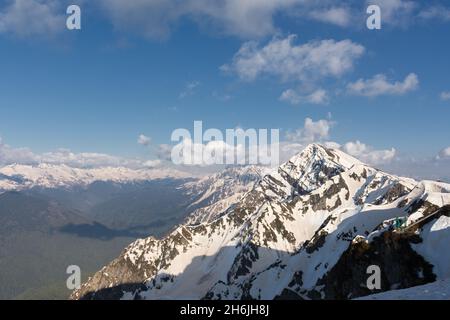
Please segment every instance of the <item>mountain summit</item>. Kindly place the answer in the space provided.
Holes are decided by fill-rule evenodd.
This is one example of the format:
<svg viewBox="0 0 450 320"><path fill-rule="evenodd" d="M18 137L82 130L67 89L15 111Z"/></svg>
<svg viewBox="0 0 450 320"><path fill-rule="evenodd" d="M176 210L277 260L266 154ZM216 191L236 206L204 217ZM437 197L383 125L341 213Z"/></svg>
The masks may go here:
<svg viewBox="0 0 450 320"><path fill-rule="evenodd" d="M340 151L313 144L275 170L266 174L236 201L211 214L207 206L162 239L149 238L138 240L126 248L120 256L94 275L78 290L72 294L73 299L322 299L349 299L377 292L411 287L450 277L450 256L445 248L449 238L450 211L450 185L431 181L418 182L411 179L394 176L371 167ZM363 286L367 278L366 270L369 265L378 265L382 272L382 289L374 292ZM214 189L214 194L227 196L234 179L226 180ZM222 188L228 192L217 192Z"/></svg>

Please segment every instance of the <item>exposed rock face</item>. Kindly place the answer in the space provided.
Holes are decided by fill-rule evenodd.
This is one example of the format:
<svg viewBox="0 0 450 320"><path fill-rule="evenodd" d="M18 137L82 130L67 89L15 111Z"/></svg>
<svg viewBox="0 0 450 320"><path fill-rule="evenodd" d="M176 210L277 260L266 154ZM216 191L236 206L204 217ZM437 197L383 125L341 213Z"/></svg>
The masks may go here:
<svg viewBox="0 0 450 320"><path fill-rule="evenodd" d="M410 243L418 242L422 241L419 236L412 234L397 234L387 230L382 236L376 238L369 244L364 241L354 243L343 253L338 262L326 275L317 282L318 286L324 285L324 294L326 299L347 299L371 294L377 292L368 289L366 283L368 276L367 271L370 265L374 265L379 266L382 271L381 276L381 287L380 291L384 291L401 288L406 288L431 282L436 280L436 276L432 273L433 266L411 248Z"/></svg>
<svg viewBox="0 0 450 320"><path fill-rule="evenodd" d="M139 240L129 246L118 258L98 272L73 294L72 298L105 299L275 299L345 299L373 293L360 285L367 280L367 265L378 264L382 271L382 290L407 287L434 281L436 261L429 261L417 253L411 244L420 243L422 223L433 223L437 210L450 202L449 184L426 182L418 183L411 179L397 177L372 168L337 150L327 149L319 145L310 145L301 153L274 171L262 177L252 190L243 194L239 200L226 208L209 214L208 203L205 210L198 210L187 223L178 227L166 237L160 240L150 238ZM402 216L417 233L392 231L393 221ZM225 182L223 190L230 190Z"/></svg>

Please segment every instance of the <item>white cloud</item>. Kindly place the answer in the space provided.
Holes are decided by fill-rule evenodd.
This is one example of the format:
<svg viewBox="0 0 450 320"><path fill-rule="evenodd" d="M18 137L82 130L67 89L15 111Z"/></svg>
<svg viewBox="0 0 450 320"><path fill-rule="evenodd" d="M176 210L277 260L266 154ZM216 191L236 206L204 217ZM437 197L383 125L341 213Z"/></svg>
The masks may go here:
<svg viewBox="0 0 450 320"><path fill-rule="evenodd" d="M440 98L442 101L446 101L450 100L450 91L445 91L440 94Z"/></svg>
<svg viewBox="0 0 450 320"><path fill-rule="evenodd" d="M143 166L147 168L155 168L161 166L162 163L161 160L148 160L143 163Z"/></svg>
<svg viewBox="0 0 450 320"><path fill-rule="evenodd" d="M362 161L371 165L385 165L391 163L396 157L397 152L395 148L380 150L376 149L359 141L352 142L348 142L342 145L338 142L326 140L329 138L331 129L335 126L336 123L328 119L322 119L315 122L311 118L306 118L303 127L298 129L293 132L289 132L286 136L286 141L281 143L280 152L282 159L287 159L297 153L308 144L313 143L320 143L329 148L340 149Z"/></svg>
<svg viewBox="0 0 450 320"><path fill-rule="evenodd" d="M53 0L13 0L10 5L0 10L0 33L11 34L20 37L25 37L42 36L47 37L61 32L66 29L65 20L65 11L61 7L59 1Z"/></svg>
<svg viewBox="0 0 450 320"><path fill-rule="evenodd" d="M402 95L406 93L414 90L418 88L419 82L418 76L414 73L410 73L402 82L390 82L384 74L376 74L373 78L369 79L360 79L353 83L348 84L347 89L350 94L365 96L370 97L374 97L382 95Z"/></svg>
<svg viewBox="0 0 450 320"><path fill-rule="evenodd" d="M331 7L333 8L317 9L314 10L309 13L309 17L315 20L332 24L343 27L349 26L352 20L351 12L349 8L339 7Z"/></svg>
<svg viewBox="0 0 450 320"><path fill-rule="evenodd" d="M396 154L396 149L392 148L389 150L374 150L374 148L358 141L353 142L348 142L342 146L342 150L347 153L357 158L362 161L372 165L377 165L389 163L395 158Z"/></svg>
<svg viewBox="0 0 450 320"><path fill-rule="evenodd" d="M450 160L450 147L448 147L440 151L438 155L436 157L437 160Z"/></svg>
<svg viewBox="0 0 450 320"><path fill-rule="evenodd" d="M303 128L298 129L293 132L288 132L286 135L287 140L292 142L296 142L305 144L322 141L327 138L328 138L330 130L334 125L334 121L322 119L315 122L310 118L306 118L304 124Z"/></svg>
<svg viewBox="0 0 450 320"><path fill-rule="evenodd" d="M286 89L281 95L279 99L283 101L287 102L293 105L297 105L302 103L319 104L327 104L329 101L329 99L327 91L323 89L318 89L311 93L307 95L302 95L298 93L292 89Z"/></svg>
<svg viewBox="0 0 450 320"><path fill-rule="evenodd" d="M145 134L140 134L137 140L137 143L144 146L148 146L151 142L151 138L144 135Z"/></svg>
<svg viewBox="0 0 450 320"><path fill-rule="evenodd" d="M180 93L179 98L182 99L186 97L194 95L196 89L200 86L200 82L196 81L193 81L186 84L182 92Z"/></svg>
<svg viewBox="0 0 450 320"><path fill-rule="evenodd" d="M38 161L38 157L28 148L13 148L5 143L0 136L0 165L10 164L14 163L18 163L29 164Z"/></svg>
<svg viewBox="0 0 450 320"><path fill-rule="evenodd" d="M328 148L335 149L341 149L342 146L338 143L333 141L326 141L322 143L324 144L323 145Z"/></svg>
<svg viewBox="0 0 450 320"><path fill-rule="evenodd" d="M396 161L397 150L393 148L384 150L377 150L372 147L358 141L354 142L348 142L343 145L333 141L320 141L298 142L293 142L285 141L280 143L280 158L283 162L288 160L293 156L299 153L304 147L310 143L316 142L321 144L328 148L335 149L339 149L370 165L381 166L387 166Z"/></svg>
<svg viewBox="0 0 450 320"><path fill-rule="evenodd" d="M263 151L259 149L259 143L241 144L232 145L222 140L212 141L205 143L197 143L189 139L183 139L170 150L172 161L179 165L196 166L205 167L203 166L220 165L225 165L228 160L227 155L234 155L235 159L228 165L236 164L236 159L245 162L240 164L258 164L263 159L259 158ZM249 155L256 156L256 158L251 158L252 162ZM273 160L277 162L278 158Z"/></svg>
<svg viewBox="0 0 450 320"><path fill-rule="evenodd" d="M353 68L355 60L362 56L365 50L363 46L348 40L337 41L331 40L311 41L307 43L298 45L294 43L296 36L292 35L285 38L274 38L265 45L261 47L256 41L245 42L233 58L232 63L221 67L223 71L237 74L243 80L251 81L261 76L273 76L281 78L284 81L309 81L326 77L339 77Z"/></svg>
<svg viewBox="0 0 450 320"><path fill-rule="evenodd" d="M307 97L309 102L315 104L327 104L329 100L328 94L326 90L322 89L317 89L319 90L316 90Z"/></svg>
<svg viewBox="0 0 450 320"><path fill-rule="evenodd" d="M18 164L35 165L40 163L57 164L64 164L73 167L82 168L105 167L111 166L114 167L124 166L122 167L138 168L143 167L143 161L139 159L131 159L100 153L75 153L67 149L59 149L55 151L39 154L35 153L28 148L14 148L3 142L0 137L0 166L3 166L18 163Z"/></svg>

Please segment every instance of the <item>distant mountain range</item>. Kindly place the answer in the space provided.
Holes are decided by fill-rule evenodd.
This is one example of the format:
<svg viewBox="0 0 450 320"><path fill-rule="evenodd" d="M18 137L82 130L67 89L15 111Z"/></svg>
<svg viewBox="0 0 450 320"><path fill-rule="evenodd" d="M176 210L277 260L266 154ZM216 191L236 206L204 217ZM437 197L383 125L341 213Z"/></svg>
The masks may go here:
<svg viewBox="0 0 450 320"><path fill-rule="evenodd" d="M74 168L65 165L54 165L45 163L37 165L21 165L17 164L6 166L0 169L0 191L22 190L35 187L48 188L60 188L78 186L87 186L95 182L125 183L138 182L161 179L181 179L190 177L187 173L173 169L162 168L154 169L132 169L121 167L113 167L86 169Z"/></svg>
<svg viewBox="0 0 450 320"><path fill-rule="evenodd" d="M267 172L259 168L240 168L207 178L182 184L178 190L191 197L185 221L162 238L149 237L134 241L115 259L92 276L72 295L71 299L351 299L387 291L419 286L450 279L450 255L448 249L450 237L450 184L430 181L418 181L389 174L373 168L338 150L312 144L275 170ZM366 286L367 270L370 265L380 266L381 274L381 290L371 290Z"/></svg>
<svg viewBox="0 0 450 320"><path fill-rule="evenodd" d="M120 253L125 246L138 238L150 235L160 237L185 220L200 215L201 209L208 208L211 215L235 202L259 180L258 168L230 168L218 174L203 178L189 177L185 174L174 170L134 170L122 168L79 169L62 166L41 164L37 166L12 165L0 169L0 279L1 283L0 298L6 299L13 298L67 298L70 293L65 286L67 265L80 265L83 276L87 277Z"/></svg>

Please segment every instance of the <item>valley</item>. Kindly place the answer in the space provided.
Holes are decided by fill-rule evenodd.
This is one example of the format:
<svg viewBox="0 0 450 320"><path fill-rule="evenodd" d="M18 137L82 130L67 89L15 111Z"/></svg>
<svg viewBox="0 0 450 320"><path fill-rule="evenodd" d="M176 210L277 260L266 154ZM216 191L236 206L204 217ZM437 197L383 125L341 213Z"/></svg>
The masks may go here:
<svg viewBox="0 0 450 320"><path fill-rule="evenodd" d="M220 176L201 179L178 177L160 179L158 175L154 179L147 175L136 180L135 174L123 176L120 181L103 179L105 172L101 177L90 176L86 183L76 178L68 167L41 166L37 167L26 166L22 173L17 166L13 175L9 176L4 173L11 174L10 168L0 169L4 174L0 179L0 185L8 185L7 190L0 191L0 281L5 284L0 291L0 299L66 299L71 292L65 286L67 275L65 271L68 265L77 265L81 268L83 280L114 258L129 244L139 238L144 238L150 235L161 237L199 208L214 203L221 192L227 193L223 196L224 206L228 196L238 199L239 189L247 190L252 181L260 177L250 175L240 183L228 184L229 190L225 192L222 186L236 174L233 170L226 171ZM29 174L38 170L39 175ZM106 177L114 175L114 171Z"/></svg>

